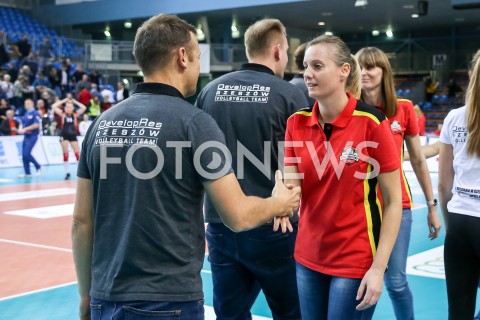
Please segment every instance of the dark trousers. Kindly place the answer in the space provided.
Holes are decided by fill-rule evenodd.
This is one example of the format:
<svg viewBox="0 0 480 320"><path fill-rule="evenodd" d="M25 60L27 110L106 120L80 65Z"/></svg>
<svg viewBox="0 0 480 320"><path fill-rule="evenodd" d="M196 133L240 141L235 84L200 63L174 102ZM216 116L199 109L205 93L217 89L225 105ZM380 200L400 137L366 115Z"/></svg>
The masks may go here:
<svg viewBox="0 0 480 320"><path fill-rule="evenodd" d="M239 233L235 233L220 223L208 225L206 233L214 288L213 302L216 315L218 320L245 319L251 319L250 310L262 288L274 319L301 319L295 273L295 263L293 255L298 227L295 223L293 233L288 232L284 234L280 231L274 232L272 225L265 225L255 229Z"/></svg>
<svg viewBox="0 0 480 320"><path fill-rule="evenodd" d="M144 301L112 302L91 298L91 320L151 320L158 319L167 320L171 319L184 320L204 320L204 303L203 299L195 301L181 302L166 302Z"/></svg>
<svg viewBox="0 0 480 320"><path fill-rule="evenodd" d="M473 319L475 310L476 296L480 273L480 218L454 213L448 213L448 227L445 240L444 251L445 270L449 308L449 319L454 320Z"/></svg>
<svg viewBox="0 0 480 320"><path fill-rule="evenodd" d="M28 135L25 135L22 146L22 159L24 167L25 174L30 174L30 163L33 163L35 167L37 170L41 167L40 165L32 155L32 150L38 139L38 135L36 134L32 134Z"/></svg>

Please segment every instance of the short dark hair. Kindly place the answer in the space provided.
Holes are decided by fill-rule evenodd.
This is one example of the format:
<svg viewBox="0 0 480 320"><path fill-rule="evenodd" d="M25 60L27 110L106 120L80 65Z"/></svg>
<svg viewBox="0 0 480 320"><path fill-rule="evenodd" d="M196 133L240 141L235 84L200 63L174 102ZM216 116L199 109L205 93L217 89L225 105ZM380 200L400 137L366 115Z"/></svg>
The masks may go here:
<svg viewBox="0 0 480 320"><path fill-rule="evenodd" d="M192 37L191 32L195 34L196 30L192 25L174 15L161 14L152 17L143 23L136 33L134 44L133 54L138 64L144 75L151 75L155 71L161 69L166 66L174 50L183 47L189 47Z"/></svg>
<svg viewBox="0 0 480 320"><path fill-rule="evenodd" d="M305 52L306 51L307 43L301 43L294 52L294 56L293 54L295 64L298 70L301 71L305 70L304 64L303 64Z"/></svg>

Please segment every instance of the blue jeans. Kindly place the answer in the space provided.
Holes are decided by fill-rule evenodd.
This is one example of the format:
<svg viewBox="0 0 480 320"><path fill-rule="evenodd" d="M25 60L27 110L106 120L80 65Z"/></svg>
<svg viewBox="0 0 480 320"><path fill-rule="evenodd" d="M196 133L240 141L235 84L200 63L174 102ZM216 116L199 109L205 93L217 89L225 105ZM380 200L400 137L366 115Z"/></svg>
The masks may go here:
<svg viewBox="0 0 480 320"><path fill-rule="evenodd" d="M41 167L40 165L32 155L32 150L37 141L39 135L35 134L31 134L29 135L25 135L22 146L22 158L25 174L30 174L30 163L33 163L35 167L37 170Z"/></svg>
<svg viewBox="0 0 480 320"><path fill-rule="evenodd" d="M411 232L412 224L412 213L411 209L403 209L401 223L398 235L388 263L388 270L385 274L384 280L388 292L392 302L394 311L397 319L402 320L414 320L413 301L413 297L407 281L406 272L406 266Z"/></svg>
<svg viewBox="0 0 480 320"><path fill-rule="evenodd" d="M356 301L356 296L362 279L345 278L326 275L308 268L302 265L297 262L296 267L297 281L301 312L303 320L368 320L372 318L376 305L362 311L357 311L356 306L361 303L361 300Z"/></svg>
<svg viewBox="0 0 480 320"><path fill-rule="evenodd" d="M112 302L91 298L91 320L167 320L171 319L188 320L204 320L204 299L200 300L184 302L166 302L144 301Z"/></svg>
<svg viewBox="0 0 480 320"><path fill-rule="evenodd" d="M210 223L207 227L206 234L214 288L213 302L217 319L251 319L250 309L262 288L274 319L301 319L295 275L295 263L293 255L298 226L294 224L294 232L284 234L280 231L274 232L271 225L265 225L249 231L238 233L233 232L221 223Z"/></svg>

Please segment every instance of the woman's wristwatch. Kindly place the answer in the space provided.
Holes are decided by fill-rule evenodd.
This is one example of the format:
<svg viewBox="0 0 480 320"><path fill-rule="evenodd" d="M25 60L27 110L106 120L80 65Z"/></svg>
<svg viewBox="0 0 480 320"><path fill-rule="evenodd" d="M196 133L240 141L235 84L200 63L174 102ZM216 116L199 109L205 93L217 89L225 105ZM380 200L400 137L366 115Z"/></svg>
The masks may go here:
<svg viewBox="0 0 480 320"><path fill-rule="evenodd" d="M435 199L431 201L427 201L427 203L426 203L428 207L433 207L437 206L438 202L437 199Z"/></svg>

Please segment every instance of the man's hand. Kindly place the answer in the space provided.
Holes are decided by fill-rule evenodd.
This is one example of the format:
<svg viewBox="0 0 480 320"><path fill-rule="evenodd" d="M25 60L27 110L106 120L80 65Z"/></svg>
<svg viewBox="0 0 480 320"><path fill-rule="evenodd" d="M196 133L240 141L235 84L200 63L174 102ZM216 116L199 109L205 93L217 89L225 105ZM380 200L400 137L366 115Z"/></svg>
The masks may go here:
<svg viewBox="0 0 480 320"><path fill-rule="evenodd" d="M79 315L80 320L91 320L90 305L90 297L88 296L86 297L82 297L80 298Z"/></svg>
<svg viewBox="0 0 480 320"><path fill-rule="evenodd" d="M272 196L276 201L282 209L280 216L287 216L291 217L298 210L300 202L301 194L301 187L294 187L290 189L283 183L283 176L280 170L277 170L275 174L275 185L272 191Z"/></svg>

